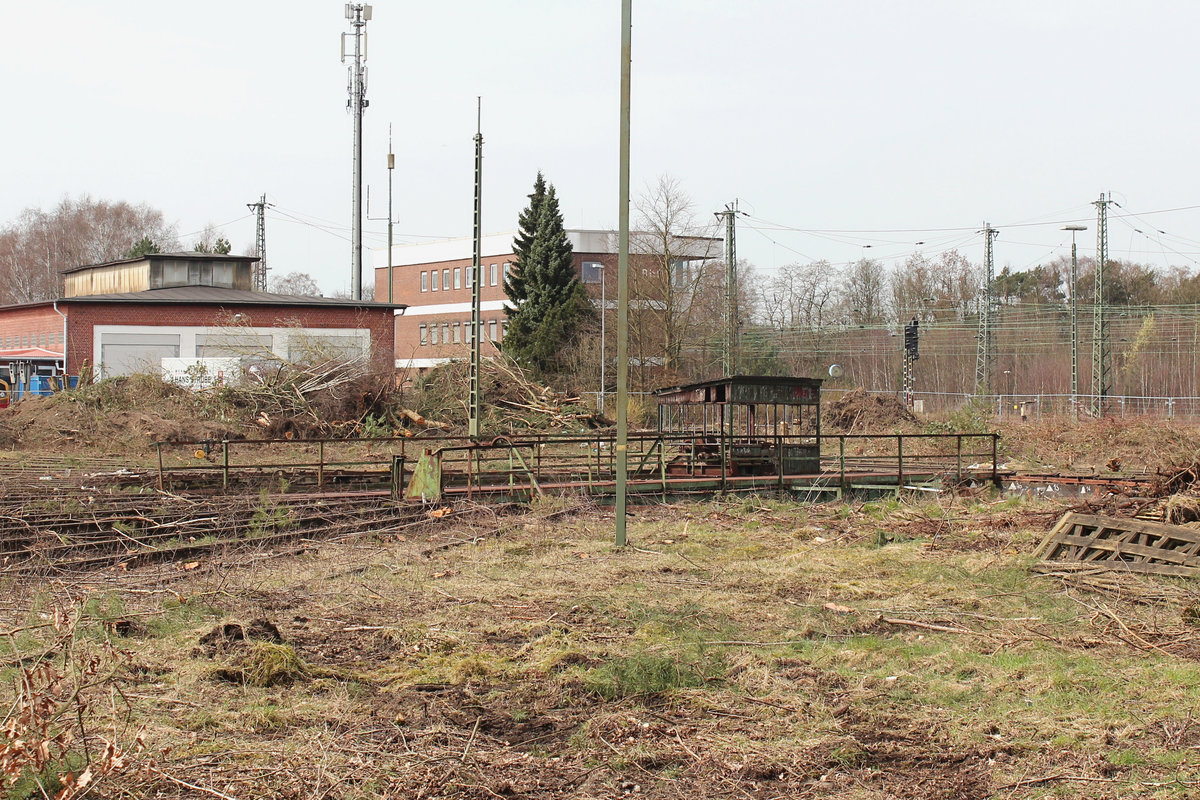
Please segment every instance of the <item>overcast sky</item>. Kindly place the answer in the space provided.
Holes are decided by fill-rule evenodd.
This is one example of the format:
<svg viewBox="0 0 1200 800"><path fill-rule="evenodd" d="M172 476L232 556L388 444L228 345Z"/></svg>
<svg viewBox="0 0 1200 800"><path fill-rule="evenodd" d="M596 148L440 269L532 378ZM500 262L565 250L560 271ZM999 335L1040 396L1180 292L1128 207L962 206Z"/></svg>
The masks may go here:
<svg viewBox="0 0 1200 800"><path fill-rule="evenodd" d="M1001 2L858 0L633 0L632 170L635 194L664 173L678 179L704 220L734 198L740 199L739 255L763 270L821 258L844 263L866 255L892 261L919 249L931 256L953 245L974 261L982 260L982 222L998 225L997 267L1028 268L1070 249L1063 222L1085 221L1080 253L1094 252L1094 199L1109 190L1125 210L1112 208L1111 255L1156 264L1200 264L1200 187L1196 180L1195 34L1200 28L1200 3L1183 0L1005 0ZM268 255L273 272L310 272L328 292L349 288L351 124L338 38L347 27L342 3L331 0L210 0L204 4L132 1L24 3L5 1L1 14L4 123L0 128L0 221L11 221L24 207L50 207L66 194L151 204L176 223L186 243L209 222L218 223L239 253L254 242L248 202L268 196ZM400 242L471 234L475 97L483 96L485 233L511 230L538 168L557 186L568 226L606 229L617 224L620 4L618 0L380 0L370 23L364 147L371 200L366 242L372 248L386 242L387 134L394 125L396 232Z"/></svg>

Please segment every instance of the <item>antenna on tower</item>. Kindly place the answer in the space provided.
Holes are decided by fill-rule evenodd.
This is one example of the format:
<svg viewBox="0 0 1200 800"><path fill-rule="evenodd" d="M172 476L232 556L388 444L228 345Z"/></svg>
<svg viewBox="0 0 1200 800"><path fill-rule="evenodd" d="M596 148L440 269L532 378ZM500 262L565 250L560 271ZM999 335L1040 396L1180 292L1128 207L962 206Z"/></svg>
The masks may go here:
<svg viewBox="0 0 1200 800"><path fill-rule="evenodd" d="M351 293L354 300L362 299L362 142L362 112L370 103L365 99L366 83L366 70L363 63L366 59L366 24L372 17L372 6L360 3L346 3L345 15L354 30L350 33L342 32L342 62L346 61L346 36L354 36L353 65L348 69L350 98L348 104L353 116L352 234L351 238L352 256Z"/></svg>

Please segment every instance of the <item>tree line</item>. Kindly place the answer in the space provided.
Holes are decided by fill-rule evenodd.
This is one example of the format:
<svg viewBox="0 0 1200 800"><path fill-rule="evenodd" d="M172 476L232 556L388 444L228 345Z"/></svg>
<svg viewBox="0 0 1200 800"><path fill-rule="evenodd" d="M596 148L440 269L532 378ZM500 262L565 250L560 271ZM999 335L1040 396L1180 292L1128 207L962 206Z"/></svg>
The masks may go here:
<svg viewBox="0 0 1200 800"><path fill-rule="evenodd" d="M61 296L63 283L60 270L156 253L177 252L186 248L194 252L225 254L232 252L233 245L211 222L186 245L182 243L176 224L167 221L162 211L145 204L97 199L85 194L76 198L65 197L50 209L26 208L13 220L0 227L0 305L28 303L54 299ZM321 294L320 287L310 274L303 272L272 274L269 285L270 292L314 297ZM252 245L246 249L246 255L253 255Z"/></svg>
<svg viewBox="0 0 1200 800"><path fill-rule="evenodd" d="M843 384L896 391L902 374L902 325L915 318L920 325L922 359L917 370L917 390L964 397L973 394L1067 394L1070 390L1070 260L1063 255L1022 271L1003 266L992 283L996 342L985 386L976 386L979 315L986 296L983 265L954 249L932 254L917 252L892 265L867 257L844 265L821 261L788 264L770 273L757 273L751 264L739 261L737 291L739 373L823 376L834 363L844 366ZM638 390L720 376L726 298L723 241L710 215L698 214L678 181L665 175L649 186L636 202L631 244L629 343L632 387ZM1200 395L1195 352L1200 344L1200 273L1184 267L1161 268L1114 258L1106 263L1105 287L1114 394ZM545 188L540 174L515 247L517 267L509 286L510 340L504 348L549 379L568 383L582 391L599 391L599 373L604 372L611 392L615 379L615 267L607 276L607 302L601 305L599 288L560 267L555 273L561 295L575 311L567 329L556 323L540 329L533 320L555 318L524 299L547 272L531 264L532 210ZM1090 351L1095 261L1084 256L1077 263L1080 343L1079 382L1085 394L1091 381ZM527 330L554 356L527 358ZM600 314L606 314L605 343L600 341ZM586 307L578 301L581 288L593 300ZM561 266L568 257L554 249L556 257ZM561 214L554 235L561 237Z"/></svg>

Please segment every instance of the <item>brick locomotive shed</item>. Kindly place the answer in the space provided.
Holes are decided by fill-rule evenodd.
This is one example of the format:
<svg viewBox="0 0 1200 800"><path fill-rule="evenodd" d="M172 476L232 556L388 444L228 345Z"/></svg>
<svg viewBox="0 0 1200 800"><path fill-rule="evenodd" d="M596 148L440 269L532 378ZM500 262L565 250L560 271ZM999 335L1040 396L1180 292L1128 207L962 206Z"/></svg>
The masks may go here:
<svg viewBox="0 0 1200 800"><path fill-rule="evenodd" d="M64 297L54 300L0 308L0 368L24 361L35 374L77 374L89 365L100 378L163 368L165 359L196 360L245 357L296 358L302 348L319 348L349 355L369 354L378 368L391 369L394 350L395 315L403 305L268 293L252 289L251 270L255 257L192 253L157 254L64 270Z"/></svg>

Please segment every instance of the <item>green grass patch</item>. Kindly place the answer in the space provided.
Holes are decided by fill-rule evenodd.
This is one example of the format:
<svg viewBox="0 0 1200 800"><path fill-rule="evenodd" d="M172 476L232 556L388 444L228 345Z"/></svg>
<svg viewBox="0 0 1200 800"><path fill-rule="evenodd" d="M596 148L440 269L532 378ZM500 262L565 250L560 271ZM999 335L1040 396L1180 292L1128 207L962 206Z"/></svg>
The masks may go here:
<svg viewBox="0 0 1200 800"><path fill-rule="evenodd" d="M665 654L642 652L613 658L604 665L584 672L583 685L590 692L609 700L625 697L655 695L678 689L702 687L713 681L720 681L725 674L726 666L723 657L710 651L696 650L690 653Z"/></svg>

